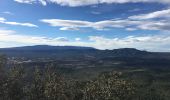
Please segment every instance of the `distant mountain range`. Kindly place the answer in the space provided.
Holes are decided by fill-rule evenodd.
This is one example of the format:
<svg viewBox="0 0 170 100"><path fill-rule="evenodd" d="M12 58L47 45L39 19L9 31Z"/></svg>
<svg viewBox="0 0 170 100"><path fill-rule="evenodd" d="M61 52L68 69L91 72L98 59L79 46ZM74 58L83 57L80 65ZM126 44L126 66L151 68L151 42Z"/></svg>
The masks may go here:
<svg viewBox="0 0 170 100"><path fill-rule="evenodd" d="M38 50L41 51L56 50L94 50L96 49L91 47L87 47L73 46L57 46L43 45L38 45L34 46L30 46L18 47L8 48L4 48L0 49L1 51L5 51L3 50L8 51L13 51L14 50L15 51L19 50L30 51L34 51Z"/></svg>
<svg viewBox="0 0 170 100"><path fill-rule="evenodd" d="M92 51L95 52L93 51L98 51L97 49L89 47L85 47L73 46L57 46L41 45L37 45L35 46L27 46L21 47L5 48L1 48L0 50L0 54L4 54L10 57L68 57L79 56L83 54L85 54Z"/></svg>
<svg viewBox="0 0 170 100"><path fill-rule="evenodd" d="M104 51L112 51L116 53L121 53L125 52L134 53L145 52L146 54L146 51L144 51L138 50L134 48L123 48L111 50L101 50L90 47L73 46L57 46L43 45L36 45L34 46L28 46L18 47L4 48L0 48L0 51L18 51L16 50L21 51L34 51L38 50L40 51L53 50L89 50Z"/></svg>
<svg viewBox="0 0 170 100"><path fill-rule="evenodd" d="M88 47L67 46L56 46L42 45L39 45L35 46L28 46L22 47L8 48L4 48L0 49L0 54L4 54L8 57L14 59L12 58L19 59L29 59L39 61L39 59L41 59L39 63L41 64L39 65L49 63L51 60L55 62L56 60L58 63L62 63L63 61L64 65L67 61L71 61L71 64L75 63L73 62L75 61L79 61L81 65L83 63L87 64L87 62L91 64L98 62L102 62L107 65L108 63L115 62L121 62L121 65L119 66L138 66L159 67L164 66L169 67L170 65L170 53L152 52L143 51L132 48L125 48L110 50L99 50L94 48ZM100 63L99 65L96 66L100 66Z"/></svg>
<svg viewBox="0 0 170 100"><path fill-rule="evenodd" d="M4 54L10 57L74 57L85 56L102 57L141 57L139 58L144 57L146 58L151 57L157 57L170 58L170 53L155 53L144 51L139 50L132 48L125 48L110 50L99 50L91 47L87 47L71 46L57 46L41 45L38 45L34 46L26 46L22 47L6 48L1 48L0 50L0 54Z"/></svg>

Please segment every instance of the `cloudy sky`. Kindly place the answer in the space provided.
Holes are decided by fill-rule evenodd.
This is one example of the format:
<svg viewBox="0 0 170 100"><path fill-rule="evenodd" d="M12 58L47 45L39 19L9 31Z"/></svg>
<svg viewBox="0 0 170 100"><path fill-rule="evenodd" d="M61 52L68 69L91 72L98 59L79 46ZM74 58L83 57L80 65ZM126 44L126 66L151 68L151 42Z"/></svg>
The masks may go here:
<svg viewBox="0 0 170 100"><path fill-rule="evenodd" d="M170 51L170 0L0 0L0 48L8 47L12 47L32 45L54 45L67 46L65 45L74 46L86 46L101 49L131 48L136 48L141 50L156 51L163 51L165 52Z"/></svg>

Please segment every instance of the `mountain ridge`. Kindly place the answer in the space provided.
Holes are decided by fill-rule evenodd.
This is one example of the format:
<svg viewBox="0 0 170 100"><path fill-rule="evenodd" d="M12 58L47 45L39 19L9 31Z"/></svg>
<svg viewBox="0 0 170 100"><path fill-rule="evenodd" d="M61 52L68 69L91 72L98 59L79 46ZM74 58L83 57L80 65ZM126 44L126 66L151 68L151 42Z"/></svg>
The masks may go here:
<svg viewBox="0 0 170 100"><path fill-rule="evenodd" d="M39 56L48 57L56 55L54 56L57 57L63 57L72 56L70 57L79 56L88 55L96 57L106 57L110 56L115 57L131 57L142 56L147 54L150 52L138 50L134 48L124 48L109 50L101 50L90 47L72 46L58 46L40 45L36 45L34 46L26 46L22 47L6 48L1 48L0 51L1 54L5 54L11 56Z"/></svg>
<svg viewBox="0 0 170 100"><path fill-rule="evenodd" d="M62 50L65 49L63 50L72 49L77 50L81 50L86 49L84 50L91 49L96 49L91 47L76 46L58 46L44 45L35 45L33 46L24 46L18 47L4 48L0 48L0 50L56 50L54 49L58 50Z"/></svg>
<svg viewBox="0 0 170 100"><path fill-rule="evenodd" d="M0 50L32 50L30 49L35 50L41 50L46 49L44 50L52 49L56 49L61 50L59 49L63 50L61 49L70 50L68 49L77 50L84 50L82 49L87 50L89 49L90 51L90 49L102 51L116 51L114 52L121 51L137 51L135 52L140 51L146 52L148 51L139 50L135 48L123 48L108 50L109 49L103 50L97 49L92 47L78 46L59 46L45 45L36 45L32 46L26 46L14 47L4 48L0 48Z"/></svg>

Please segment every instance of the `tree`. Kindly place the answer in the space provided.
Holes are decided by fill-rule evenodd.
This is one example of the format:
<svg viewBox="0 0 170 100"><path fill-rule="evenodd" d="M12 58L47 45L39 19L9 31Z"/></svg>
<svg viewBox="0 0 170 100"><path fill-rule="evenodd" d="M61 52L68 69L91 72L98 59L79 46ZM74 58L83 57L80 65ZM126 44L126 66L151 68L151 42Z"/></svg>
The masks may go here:
<svg viewBox="0 0 170 100"><path fill-rule="evenodd" d="M100 77L93 81L88 82L84 90L84 96L83 100L131 100L134 94L134 90L135 90L132 83L129 82L125 80L120 78L121 74L122 73L113 72L109 72L111 73L102 74Z"/></svg>
<svg viewBox="0 0 170 100"><path fill-rule="evenodd" d="M7 60L5 55L0 55L0 99L4 99L5 94L4 96L5 91L4 91L6 88L6 81L7 77L5 71L5 65Z"/></svg>
<svg viewBox="0 0 170 100"><path fill-rule="evenodd" d="M4 95L6 99L7 100L20 100L24 98L24 83L25 85L24 77L25 77L24 73L24 69L22 67L16 66L18 67L13 67L11 68L9 73L8 74L7 80L6 81L4 85L5 86L4 93L5 91Z"/></svg>
<svg viewBox="0 0 170 100"><path fill-rule="evenodd" d="M4 55L0 55L0 80L4 77L5 73L5 66L7 61L7 57Z"/></svg>

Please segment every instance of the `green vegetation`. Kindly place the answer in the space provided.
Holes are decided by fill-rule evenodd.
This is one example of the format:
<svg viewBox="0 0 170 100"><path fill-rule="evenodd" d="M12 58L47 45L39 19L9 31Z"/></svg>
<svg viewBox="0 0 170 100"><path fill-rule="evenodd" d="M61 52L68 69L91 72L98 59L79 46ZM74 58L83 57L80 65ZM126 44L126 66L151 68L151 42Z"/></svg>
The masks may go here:
<svg viewBox="0 0 170 100"><path fill-rule="evenodd" d="M30 72L27 71L26 68L19 66L11 66L8 70L4 68L6 62L5 55L0 58L1 73L0 82L0 100L169 100L170 96L170 78L168 77L170 74L170 69L157 69L135 68L113 69L113 71L100 72L100 73L97 77L84 80L80 80L72 77L67 77L67 75L60 73L55 65L49 65L43 69L39 67L34 67L34 69Z"/></svg>

